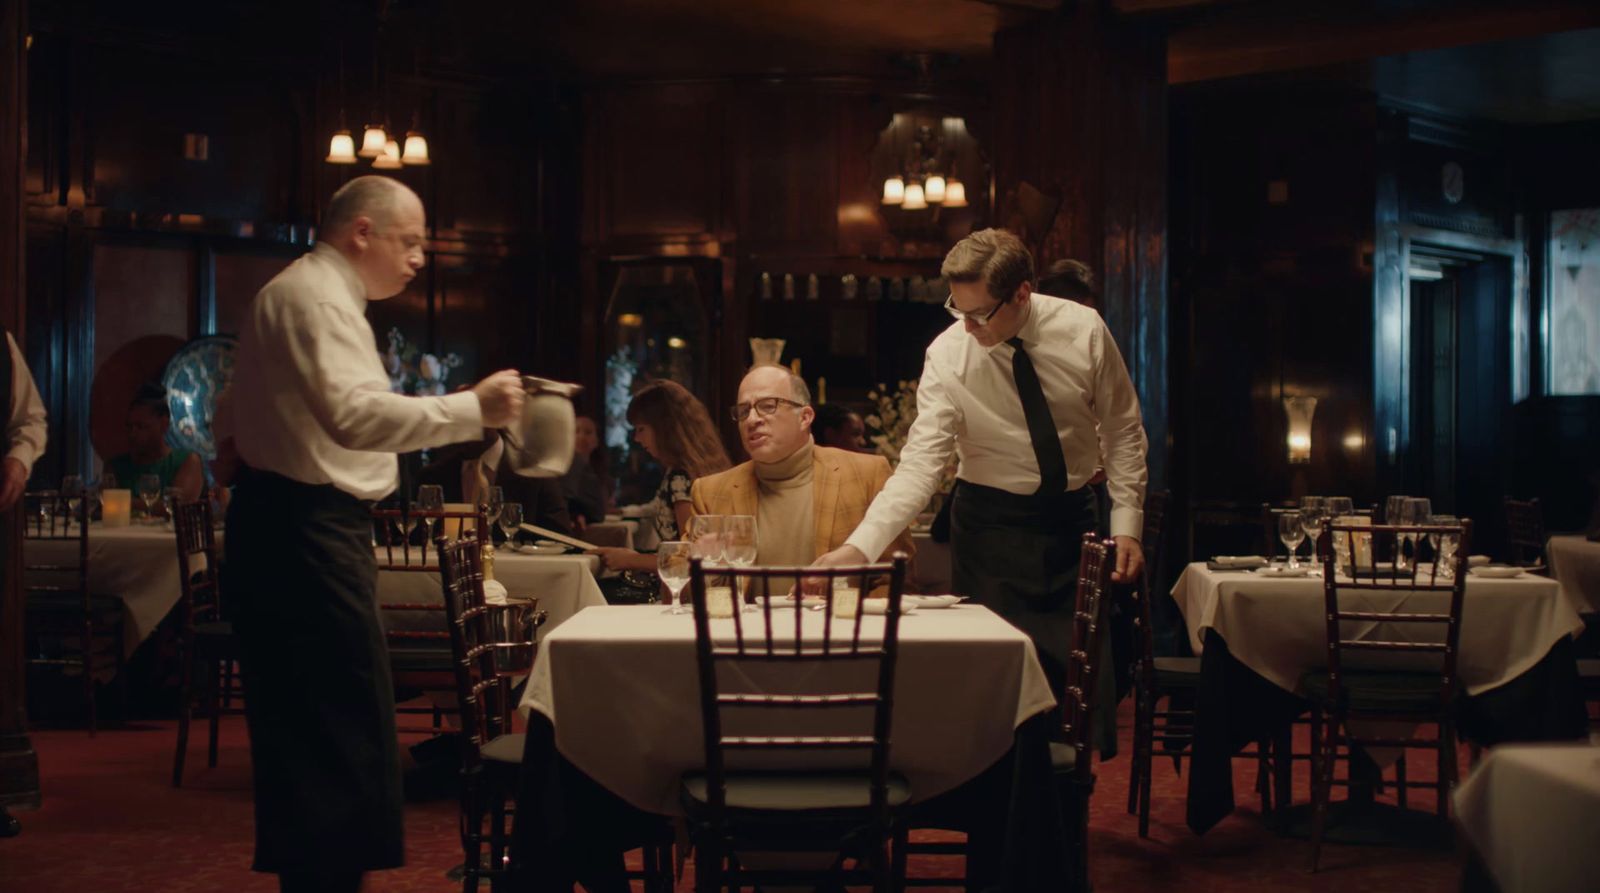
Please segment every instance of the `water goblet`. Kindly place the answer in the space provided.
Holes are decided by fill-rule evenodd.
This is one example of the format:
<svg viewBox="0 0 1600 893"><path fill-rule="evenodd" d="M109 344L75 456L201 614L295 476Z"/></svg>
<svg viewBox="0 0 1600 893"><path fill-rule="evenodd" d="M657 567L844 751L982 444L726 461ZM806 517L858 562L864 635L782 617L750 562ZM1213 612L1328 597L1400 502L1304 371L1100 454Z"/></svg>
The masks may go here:
<svg viewBox="0 0 1600 893"><path fill-rule="evenodd" d="M681 603L681 594L690 577L690 568L689 564L692 551L692 544L684 541L667 541L659 544L657 552L657 571L662 581L668 588L671 598L671 607L664 613L675 614L687 613L688 608Z"/></svg>
<svg viewBox="0 0 1600 893"><path fill-rule="evenodd" d="M161 496L162 487L159 475L153 474L144 474L139 477L137 483L138 495L145 508L146 524L154 521L154 508Z"/></svg>
<svg viewBox="0 0 1600 893"><path fill-rule="evenodd" d="M1279 514L1279 537L1288 549L1288 568L1293 569L1298 568L1297 549L1299 544L1305 537L1299 511L1287 511Z"/></svg>
<svg viewBox="0 0 1600 893"><path fill-rule="evenodd" d="M1325 516L1323 496L1306 496L1301 499L1299 512L1301 525L1306 537L1311 542L1310 557L1314 562L1318 557L1318 538L1320 534L1322 522Z"/></svg>
<svg viewBox="0 0 1600 893"><path fill-rule="evenodd" d="M443 490L442 486L433 484L426 484L418 487L417 494L417 507L419 512L423 513L428 532L427 539L431 543L436 534L439 520L439 514L443 512L444 505Z"/></svg>
<svg viewBox="0 0 1600 893"><path fill-rule="evenodd" d="M504 547L514 547L514 537L522 522L523 516L523 506L516 502L504 502L496 519L498 524L505 536Z"/></svg>
<svg viewBox="0 0 1600 893"><path fill-rule="evenodd" d="M755 517L750 515L729 515L724 518L723 541L723 561L730 566L736 568L744 568L752 566L757 559L758 544ZM740 579L738 589L738 600L743 603L749 581Z"/></svg>
<svg viewBox="0 0 1600 893"><path fill-rule="evenodd" d="M78 475L66 475L63 479L60 493L69 511L68 527L80 517L79 511L84 499L84 485L82 477Z"/></svg>

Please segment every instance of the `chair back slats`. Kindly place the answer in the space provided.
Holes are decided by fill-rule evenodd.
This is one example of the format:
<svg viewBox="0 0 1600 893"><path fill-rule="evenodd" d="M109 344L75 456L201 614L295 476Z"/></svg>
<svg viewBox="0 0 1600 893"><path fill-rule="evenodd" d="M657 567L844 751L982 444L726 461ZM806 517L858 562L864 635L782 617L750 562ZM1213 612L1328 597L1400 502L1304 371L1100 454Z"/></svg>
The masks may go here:
<svg viewBox="0 0 1600 893"><path fill-rule="evenodd" d="M1541 507L1538 499L1522 500L1506 497L1504 501L1504 509L1510 558L1513 563L1523 565L1542 563L1547 542L1547 537Z"/></svg>
<svg viewBox="0 0 1600 893"><path fill-rule="evenodd" d="M709 805L713 816L721 815L726 805L727 751L763 754L799 751L866 752L873 813L886 820L890 735L899 622L908 557L898 552L890 563L833 568L770 567L754 568L707 567L698 557L690 561L690 588L693 606ZM838 683L823 691L752 692L724 690L725 676L734 676L733 667L756 675L760 666L808 664L863 668L832 678ZM838 721L851 723L850 734L834 729L815 734L750 734L724 731L764 711L802 711L810 717L841 711ZM865 610L872 583L888 579L880 632ZM712 618L710 593L715 592L734 608L729 618ZM754 593L754 609L747 613L732 594L745 591L745 581ZM727 579L726 591L713 590L710 579ZM871 711L870 725L861 720L861 712ZM809 678L804 674L788 674L791 679ZM854 609L840 599L855 601Z"/></svg>
<svg viewBox="0 0 1600 893"><path fill-rule="evenodd" d="M444 609L448 619L453 665L463 733L470 746L465 749L463 769L471 771L481 764L481 747L510 729L512 704L510 679L496 671L493 638L489 620L490 607L484 598L481 532L487 532L487 527L480 527L475 531L463 531L460 538L454 540L438 539L436 546L444 594Z"/></svg>
<svg viewBox="0 0 1600 893"><path fill-rule="evenodd" d="M1066 668L1062 718L1066 743L1078 753L1073 774L1086 779L1091 771L1093 699L1100 669L1100 642L1106 623L1106 603L1111 591L1110 575L1115 565L1116 545L1110 540L1100 540L1092 532L1083 535L1072 619L1074 647L1069 650Z"/></svg>
<svg viewBox="0 0 1600 893"><path fill-rule="evenodd" d="M1472 522L1468 519L1452 525L1345 525L1326 520L1320 537L1327 547L1323 558L1329 699L1338 704L1343 695L1346 652L1439 655L1437 665L1414 672L1438 673L1440 704L1449 703L1457 689L1456 669ZM1435 546L1435 561L1411 561L1404 571L1370 560L1385 545L1393 555L1404 554L1403 543L1430 540ZM1444 562L1437 560L1439 544L1452 537L1457 545ZM1371 637L1380 630L1404 629L1402 636ZM1422 604L1409 610L1405 602L1422 595ZM1447 611L1439 612L1438 596L1446 597ZM1423 635L1427 628L1443 628L1437 635ZM1373 606L1374 599L1394 607L1380 608ZM1361 602L1347 607L1347 600Z"/></svg>
<svg viewBox="0 0 1600 893"><path fill-rule="evenodd" d="M185 631L191 631L196 623L220 619L219 577L212 508L209 500L203 499L175 506L173 516L180 573L182 623Z"/></svg>
<svg viewBox="0 0 1600 893"><path fill-rule="evenodd" d="M1167 490L1148 493L1145 499L1141 546L1146 559L1139 584L1126 589L1127 596L1133 603L1130 613L1135 630L1137 651L1134 660L1144 674L1152 674L1155 648L1152 609L1152 601L1161 584L1160 576L1165 532L1165 513L1171 496Z"/></svg>
<svg viewBox="0 0 1600 893"><path fill-rule="evenodd" d="M465 539L469 522L475 531L487 531L487 517L482 505L469 510L428 511L402 508L373 508L372 513L373 538L377 568L380 572L441 573L436 553L431 554L428 545L411 542L421 528L431 540L435 532L459 527ZM428 629L408 629L385 623L385 634L391 642L441 643L449 639L450 633L443 623L427 622ZM445 606L442 601L417 603L383 602L378 607L385 612L444 612Z"/></svg>

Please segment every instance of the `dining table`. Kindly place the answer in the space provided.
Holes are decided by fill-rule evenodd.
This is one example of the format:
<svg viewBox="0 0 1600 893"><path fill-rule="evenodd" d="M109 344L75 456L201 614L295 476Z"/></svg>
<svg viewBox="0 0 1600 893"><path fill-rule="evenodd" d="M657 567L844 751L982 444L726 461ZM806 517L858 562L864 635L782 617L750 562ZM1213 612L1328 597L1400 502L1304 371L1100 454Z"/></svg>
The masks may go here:
<svg viewBox="0 0 1600 893"><path fill-rule="evenodd" d="M1554 534L1547 539L1546 552L1551 574L1560 584L1564 593L1577 611L1583 614L1600 614L1600 540L1590 538L1583 533Z"/></svg>
<svg viewBox="0 0 1600 893"><path fill-rule="evenodd" d="M1600 747L1593 743L1504 745L1490 749L1453 793L1455 820L1473 857L1469 870L1486 872L1494 888L1507 893L1557 893L1594 888L1600 878L1600 847L1596 847L1595 818L1600 815Z"/></svg>
<svg viewBox="0 0 1600 893"><path fill-rule="evenodd" d="M1231 755L1249 743L1283 736L1291 722L1309 707L1296 690L1303 673L1322 668L1326 647L1324 584L1320 568L1310 568L1304 576L1281 576L1281 572L1218 568L1196 561L1186 567L1170 591L1182 614L1191 647L1201 659L1201 680L1197 700L1187 820L1196 833L1210 829L1233 809ZM1505 578L1471 575L1465 582L1457 667L1464 698L1458 726L1464 736L1481 744L1579 738L1585 728L1571 639L1583 630L1582 620L1556 580L1528 573ZM1382 595L1392 601L1376 610L1445 611L1449 599L1445 593L1401 591ZM1381 637L1394 631L1380 625L1366 632L1366 638ZM1420 635L1413 626L1399 636Z"/></svg>
<svg viewBox="0 0 1600 893"><path fill-rule="evenodd" d="M175 533L166 523L141 523L120 527L92 522L88 538L88 583L91 593L120 596L124 607L124 657L128 656L151 635L182 597ZM547 616L544 630L552 629L586 607L606 604L595 578L600 569L598 556L583 554L553 554L503 549L496 554L495 573L512 599L537 597ZM376 585L379 603L443 604L440 578L437 572L380 571ZM76 540L24 540L27 563L60 565L76 563ZM440 622L438 612L420 613L412 621L437 626ZM217 529L217 551L222 552L223 530ZM419 548L411 553L419 563L426 559Z"/></svg>
<svg viewBox="0 0 1600 893"><path fill-rule="evenodd" d="M543 638L520 703L528 724L517 810L517 852L540 872L562 873L554 867L590 846L594 838L647 818L680 817L680 778L705 766L693 616L647 605L588 607ZM1041 721L1055 702L1030 638L986 608L969 604L904 614L900 623L890 750L890 767L908 779L914 804L947 794L1015 756L1030 769L1004 773L1008 788L1016 777L1028 778L1023 796L1038 798L1050 789L1047 728ZM1003 796L1002 813L989 826L1009 829L997 845L1059 852L1059 841L1038 843L1058 823L1006 818L1018 807ZM753 692L790 692L800 668L790 663L738 670ZM852 662L804 667L809 692L844 683ZM750 734L802 733L809 716L751 717ZM800 632L807 642L824 634L822 613L805 611ZM793 611L774 612L774 635L794 640ZM869 615L861 621L864 641L883 636L883 619ZM711 635L733 638L733 620L712 619ZM744 634L760 636L761 614L748 614ZM784 768L802 768L826 757L804 753ZM1028 869L1049 874L1049 866Z"/></svg>

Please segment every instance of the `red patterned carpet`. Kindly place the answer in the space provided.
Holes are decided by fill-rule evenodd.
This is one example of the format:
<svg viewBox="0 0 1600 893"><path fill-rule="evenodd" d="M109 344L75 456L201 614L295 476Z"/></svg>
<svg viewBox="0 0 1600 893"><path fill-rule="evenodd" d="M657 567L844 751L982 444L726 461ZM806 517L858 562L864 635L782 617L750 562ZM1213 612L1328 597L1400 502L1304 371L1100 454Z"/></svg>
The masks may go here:
<svg viewBox="0 0 1600 893"><path fill-rule="evenodd" d="M25 827L20 837L0 840L0 890L33 893L92 891L276 891L274 878L249 872L252 820L243 718L227 717L218 769L205 769L203 728L194 740L185 788L174 790L168 783L175 734L171 722L145 723L100 732L93 740L82 730L37 731L31 737L39 755L45 800L42 810L16 813ZM1198 839L1183 825L1183 785L1168 762L1157 762L1150 840L1138 839L1135 820L1125 813L1129 710L1122 710L1123 756L1100 765L1091 836L1091 872L1097 893L1183 889L1185 893L1285 890L1444 891L1457 889L1459 874L1455 858L1446 853L1383 847L1325 846L1322 873L1306 874L1307 842L1280 838L1264 828L1252 804ZM452 798L407 806L407 867L369 876L366 893L459 890L444 874L460 861ZM1236 760L1237 791L1250 793L1253 767ZM912 860L912 873L935 874L939 860ZM1432 777L1420 754L1413 756L1412 777ZM1296 791L1297 802L1306 798L1303 766ZM1411 805L1432 805L1427 793L1415 793ZM691 890L690 878L684 877L678 890Z"/></svg>

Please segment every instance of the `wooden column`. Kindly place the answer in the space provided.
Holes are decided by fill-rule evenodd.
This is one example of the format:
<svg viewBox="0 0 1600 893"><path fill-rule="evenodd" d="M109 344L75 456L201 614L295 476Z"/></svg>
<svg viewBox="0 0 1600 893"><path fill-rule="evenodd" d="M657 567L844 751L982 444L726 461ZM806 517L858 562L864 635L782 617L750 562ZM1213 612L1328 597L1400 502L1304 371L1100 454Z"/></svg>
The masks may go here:
<svg viewBox="0 0 1600 893"><path fill-rule="evenodd" d="M1034 20L996 34L992 133L983 135L992 148L1001 225L1024 234L1041 270L1057 258L1072 257L1093 265L1099 278L1102 312L1124 356L1140 396L1150 446L1149 461L1152 490L1166 485L1167 399L1167 136L1166 39L1161 31L1127 22L1092 0L1083 0L1058 15ZM1053 217L1038 211L1060 201Z"/></svg>
<svg viewBox="0 0 1600 893"><path fill-rule="evenodd" d="M21 0L0 0L0 321L19 341L23 338L25 309L23 183L26 154L26 89L25 2ZM40 799L37 759L25 730L25 667L23 657L23 608L19 574L13 571L21 565L20 527L13 523L19 513L14 509L0 518L0 610L0 816L5 806L37 806Z"/></svg>

